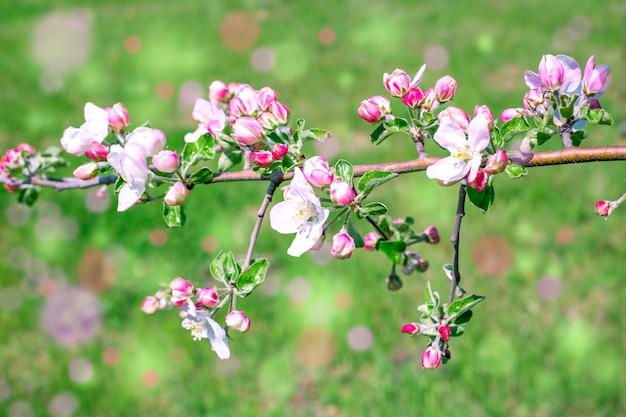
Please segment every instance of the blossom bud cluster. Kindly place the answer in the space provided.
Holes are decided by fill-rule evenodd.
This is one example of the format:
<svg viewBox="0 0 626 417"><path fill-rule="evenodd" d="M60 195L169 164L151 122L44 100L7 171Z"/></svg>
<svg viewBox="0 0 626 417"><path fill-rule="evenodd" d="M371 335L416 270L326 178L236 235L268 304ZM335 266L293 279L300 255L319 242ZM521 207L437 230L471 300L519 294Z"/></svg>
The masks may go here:
<svg viewBox="0 0 626 417"><path fill-rule="evenodd" d="M30 144L22 143L15 148L9 148L1 158L0 156L0 177L4 180L9 180L4 182L4 186L7 191L12 192L17 191L17 186L10 184L10 180L15 179L15 175L23 171L28 169L28 162L35 154L35 149Z"/></svg>

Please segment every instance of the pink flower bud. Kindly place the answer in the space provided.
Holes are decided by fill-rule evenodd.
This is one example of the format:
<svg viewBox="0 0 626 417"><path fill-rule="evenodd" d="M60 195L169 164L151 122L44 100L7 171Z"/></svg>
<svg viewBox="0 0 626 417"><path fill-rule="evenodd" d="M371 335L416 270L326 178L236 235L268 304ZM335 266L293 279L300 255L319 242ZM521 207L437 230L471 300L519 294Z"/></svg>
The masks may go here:
<svg viewBox="0 0 626 417"><path fill-rule="evenodd" d="M498 150L496 153L488 156L484 170L485 174L494 175L504 171L504 170L508 164L508 156L504 150Z"/></svg>
<svg viewBox="0 0 626 417"><path fill-rule="evenodd" d="M98 173L99 169L98 164L95 162L91 161L80 166L76 168L73 172L74 177L83 180L88 180L96 177Z"/></svg>
<svg viewBox="0 0 626 417"><path fill-rule="evenodd" d="M588 60L585 67L583 79L583 91L588 95L594 95L603 93L606 85L607 79L611 69L608 65L603 65L595 66L595 59L592 55Z"/></svg>
<svg viewBox="0 0 626 417"><path fill-rule="evenodd" d="M355 248L355 243L353 239L347 232L345 226L341 230L341 231L333 236L333 243L330 252L332 256L341 259L348 259L351 255Z"/></svg>
<svg viewBox="0 0 626 417"><path fill-rule="evenodd" d="M356 194L352 187L346 182L342 180L334 180L330 185L330 197L332 201L336 203L340 206L344 206L349 205L355 200Z"/></svg>
<svg viewBox="0 0 626 417"><path fill-rule="evenodd" d="M223 81L215 80L210 84L209 89L209 96L210 98L220 102L227 102L230 94L228 87Z"/></svg>
<svg viewBox="0 0 626 417"><path fill-rule="evenodd" d="M274 144L271 150L272 157L276 160L280 160L287 154L289 149L287 145L278 143Z"/></svg>
<svg viewBox="0 0 626 417"><path fill-rule="evenodd" d="M163 150L152 157L152 162L155 166L157 170L166 173L173 173L178 169L180 162L179 156L174 152L170 150Z"/></svg>
<svg viewBox="0 0 626 417"><path fill-rule="evenodd" d="M216 306L219 302L219 298L217 293L215 289L206 287L197 290L196 294L198 302L203 305L207 307L212 307Z"/></svg>
<svg viewBox="0 0 626 417"><path fill-rule="evenodd" d="M387 90L392 96L397 97L402 97L406 94L410 87L411 81L410 77L403 71L399 69L395 69L391 74L385 73L383 77L383 82Z"/></svg>
<svg viewBox="0 0 626 417"><path fill-rule="evenodd" d="M403 273L408 275L415 271L422 273L427 272L429 265L428 261L420 257L416 252L410 251L405 252L406 257L403 266Z"/></svg>
<svg viewBox="0 0 626 417"><path fill-rule="evenodd" d="M409 89L405 95L401 99L404 104L408 107L413 109L417 107L422 103L424 98L424 94L422 90L418 87L414 87Z"/></svg>
<svg viewBox="0 0 626 417"><path fill-rule="evenodd" d="M464 131L467 131L467 128L470 122L470 116L463 110L457 107L453 106L449 106L438 114L438 120L440 125L447 120L452 122L458 126Z"/></svg>
<svg viewBox="0 0 626 417"><path fill-rule="evenodd" d="M278 101L273 101L269 108L270 112L274 115L280 126L285 125L289 122L290 112L289 108L284 104Z"/></svg>
<svg viewBox="0 0 626 417"><path fill-rule="evenodd" d="M595 212L600 216L606 217L609 216L615 207L615 204L611 201L603 200L596 202L595 208Z"/></svg>
<svg viewBox="0 0 626 417"><path fill-rule="evenodd" d="M145 127L138 127L129 134L127 143L135 143L141 146L145 152L146 157L152 156L164 149L166 142L166 136L162 130Z"/></svg>
<svg viewBox="0 0 626 417"><path fill-rule="evenodd" d="M330 170L328 162L323 156L313 156L305 161L302 168L303 175L311 184L317 187L327 187L334 181L334 177Z"/></svg>
<svg viewBox="0 0 626 417"><path fill-rule="evenodd" d="M174 305L180 306L186 303L186 301L192 297L194 292L194 286L187 280L181 277L178 277L170 282L169 286L172 291L171 300Z"/></svg>
<svg viewBox="0 0 626 417"><path fill-rule="evenodd" d="M525 109L530 110L536 110L538 106L544 103L545 99L544 98L544 93L542 89L537 87L530 90L526 93L522 100Z"/></svg>
<svg viewBox="0 0 626 417"><path fill-rule="evenodd" d="M489 129L493 129L494 125L494 118L492 113L490 109L485 105L480 105L482 106L476 105L474 111L474 118L479 117L483 117L488 123L488 125Z"/></svg>
<svg viewBox="0 0 626 417"><path fill-rule="evenodd" d="M441 337L444 341L448 342L449 339L451 334L451 328L448 326L440 326L438 330L439 333Z"/></svg>
<svg viewBox="0 0 626 417"><path fill-rule="evenodd" d="M425 369L433 369L438 367L441 363L442 357L440 353L435 347L431 346L427 348L422 357L422 367Z"/></svg>
<svg viewBox="0 0 626 417"><path fill-rule="evenodd" d="M445 76L437 80L434 88L437 99L440 103L446 102L452 100L455 94L457 87L457 83L455 79L446 74Z"/></svg>
<svg viewBox="0 0 626 417"><path fill-rule="evenodd" d="M413 335L420 333L421 329L420 325L417 323L411 322L413 323L409 323L402 326L401 332Z"/></svg>
<svg viewBox="0 0 626 417"><path fill-rule="evenodd" d="M588 103L591 110L594 110L602 108L598 100L591 98L593 99L589 99Z"/></svg>
<svg viewBox="0 0 626 417"><path fill-rule="evenodd" d="M6 168L11 169L15 169L24 166L25 162L22 156L22 152L16 148L10 148L4 154L0 161Z"/></svg>
<svg viewBox="0 0 626 417"><path fill-rule="evenodd" d="M381 235L377 232L373 231L368 233L364 236L364 249L369 251L373 251L375 249L377 241L381 239Z"/></svg>
<svg viewBox="0 0 626 417"><path fill-rule="evenodd" d="M125 130L129 125L129 115L127 110L123 104L118 102L111 107L105 109L107 112L109 124L114 131L119 132Z"/></svg>
<svg viewBox="0 0 626 417"><path fill-rule="evenodd" d="M261 111L265 111L269 109L272 103L275 102L277 97L278 97L278 93L269 87L263 87L258 91L257 98L257 103L258 107Z"/></svg>
<svg viewBox="0 0 626 417"><path fill-rule="evenodd" d="M95 161L103 161L107 160L108 152L109 154L109 149L104 145L98 142L94 141L91 145L89 149L85 153L87 157Z"/></svg>
<svg viewBox="0 0 626 417"><path fill-rule="evenodd" d="M432 112L438 108L440 104L436 97L436 94L433 88L428 88L424 93L424 97L422 102L422 106L423 110L429 113Z"/></svg>
<svg viewBox="0 0 626 417"><path fill-rule="evenodd" d="M386 115L390 114L391 110L389 100L383 96L374 96L361 102L357 112L361 118L370 123L374 124L384 120Z"/></svg>
<svg viewBox="0 0 626 417"><path fill-rule="evenodd" d="M562 62L558 60L558 58L553 55L548 54L543 56L539 66L539 79L546 88L552 90L560 88L563 83L565 74L565 69Z"/></svg>
<svg viewBox="0 0 626 417"><path fill-rule="evenodd" d="M265 131L271 131L275 129L279 124L278 120L273 113L269 112L270 111L266 111L261 113L257 116L257 120L261 126Z"/></svg>
<svg viewBox="0 0 626 417"><path fill-rule="evenodd" d="M506 108L501 112L500 116L500 120L504 123L505 123L513 119L521 117L523 114L524 109L522 108Z"/></svg>
<svg viewBox="0 0 626 417"><path fill-rule="evenodd" d="M472 181L468 181L468 185L478 191L483 191L486 185L488 178L488 177L483 170L479 170L476 174L476 175Z"/></svg>
<svg viewBox="0 0 626 417"><path fill-rule="evenodd" d="M233 125L233 131L232 136L236 138L241 145L252 145L262 140L264 132L259 122L253 117L244 116L236 119Z"/></svg>
<svg viewBox="0 0 626 417"><path fill-rule="evenodd" d="M169 189L164 198L165 203L170 206L178 206L182 205L189 194L189 190L187 188L182 182L178 181L173 185Z"/></svg>
<svg viewBox="0 0 626 417"><path fill-rule="evenodd" d="M267 151L260 151L258 152L252 152L249 154L249 158L252 159L257 166L266 167L270 166L274 160L271 152Z"/></svg>
<svg viewBox="0 0 626 417"><path fill-rule="evenodd" d="M35 148L31 145L27 143L20 143L17 147L16 149L24 155L26 156L30 156L34 155L35 152Z"/></svg>
<svg viewBox="0 0 626 417"><path fill-rule="evenodd" d="M232 116L236 117L247 116L252 116L256 112L258 108L256 91L248 85L242 84L244 85L240 85L239 90L231 100L229 104L229 110Z"/></svg>
<svg viewBox="0 0 626 417"><path fill-rule="evenodd" d="M152 314L156 312L159 308L160 303L158 299L156 297L152 296L147 296L142 302L141 307L142 311L147 314Z"/></svg>
<svg viewBox="0 0 626 417"><path fill-rule="evenodd" d="M434 244L436 244L440 242L440 236L436 227L434 226L429 226L423 231L423 235L425 238L427 243Z"/></svg>
<svg viewBox="0 0 626 417"><path fill-rule="evenodd" d="M243 311L233 310L226 315L225 320L226 325L230 328L237 331L244 333L248 331L251 324L249 318L245 316L245 314Z"/></svg>

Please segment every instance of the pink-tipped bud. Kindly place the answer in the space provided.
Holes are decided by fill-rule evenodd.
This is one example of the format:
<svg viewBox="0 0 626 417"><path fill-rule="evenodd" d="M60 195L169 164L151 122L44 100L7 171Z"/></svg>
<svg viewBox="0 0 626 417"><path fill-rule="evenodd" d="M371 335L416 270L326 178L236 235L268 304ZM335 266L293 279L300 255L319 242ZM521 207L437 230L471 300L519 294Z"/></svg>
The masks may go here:
<svg viewBox="0 0 626 417"><path fill-rule="evenodd" d="M611 201L603 200L596 202L595 208L595 212L600 216L606 217L610 215L613 210L615 206L615 204Z"/></svg>
<svg viewBox="0 0 626 417"><path fill-rule="evenodd" d="M27 143L21 143L15 148L25 156L30 156L34 155L35 151L35 148L31 145Z"/></svg>
<svg viewBox="0 0 626 417"><path fill-rule="evenodd" d="M351 204L356 196L356 194L352 187L346 182L342 180L334 180L329 186L331 200L336 203L340 206L346 206Z"/></svg>
<svg viewBox="0 0 626 417"><path fill-rule="evenodd" d="M258 107L261 111L265 111L269 109L272 103L275 102L277 97L278 97L278 93L269 87L263 87L258 91L257 98L257 103Z"/></svg>
<svg viewBox="0 0 626 417"><path fill-rule="evenodd" d="M522 108L506 108L501 112L500 116L500 120L504 123L505 123L513 119L523 116L523 113L524 109Z"/></svg>
<svg viewBox="0 0 626 417"><path fill-rule="evenodd" d="M440 352L434 347L430 345L422 355L422 368L427 369L432 369L436 368L441 365L442 356Z"/></svg>
<svg viewBox="0 0 626 417"><path fill-rule="evenodd" d="M384 120L391 111L390 101L385 96L374 96L361 102L357 111L358 115L367 122L374 124Z"/></svg>
<svg viewBox="0 0 626 417"><path fill-rule="evenodd" d="M156 312L159 308L160 304L160 301L154 296L146 296L142 302L141 307L142 311L147 314L152 314Z"/></svg>
<svg viewBox="0 0 626 417"><path fill-rule="evenodd" d="M249 318L244 315L246 314L242 311L234 310L226 315L225 320L226 325L230 328L237 331L244 333L249 330L251 324Z"/></svg>
<svg viewBox="0 0 626 417"><path fill-rule="evenodd" d="M2 157L0 162L7 168L11 169L15 169L24 166L25 162L22 156L22 152L16 148L9 148Z"/></svg>
<svg viewBox="0 0 626 417"><path fill-rule="evenodd" d="M280 160L287 154L289 149L287 145L278 143L274 144L271 150L272 157L276 160Z"/></svg>
<svg viewBox="0 0 626 417"><path fill-rule="evenodd" d="M289 122L290 112L289 108L285 104L278 101L271 102L269 109L272 114L273 114L277 121L277 125L281 126L285 125Z"/></svg>
<svg viewBox="0 0 626 417"><path fill-rule="evenodd" d="M508 164L508 156L504 150L498 150L496 153L488 156L484 170L485 174L494 175L504 171L504 170Z"/></svg>
<svg viewBox="0 0 626 417"><path fill-rule="evenodd" d="M402 333L406 333L412 335L419 334L421 330L420 324L412 322L407 324L403 325L401 331Z"/></svg>
<svg viewBox="0 0 626 417"><path fill-rule="evenodd" d="M423 234L425 238L427 243L434 244L436 244L440 242L440 236L436 227L434 226L428 226L428 227L424 229Z"/></svg>
<svg viewBox="0 0 626 417"><path fill-rule="evenodd" d="M364 249L369 251L373 251L376 247L376 243L381 239L381 235L377 232L373 231L368 233L364 236Z"/></svg>
<svg viewBox="0 0 626 417"><path fill-rule="evenodd" d="M433 88L428 88L424 93L424 97L422 101L422 109L426 112L430 113L437 109L440 105L440 104L436 97L436 94Z"/></svg>
<svg viewBox="0 0 626 417"><path fill-rule="evenodd" d="M444 75L446 76L439 78L436 83L434 88L437 99L440 103L446 102L452 100L455 94L457 87L457 83L455 79L448 75Z"/></svg>
<svg viewBox="0 0 626 417"><path fill-rule="evenodd" d="M170 282L169 286L172 291L171 300L174 305L180 306L186 303L186 301L192 297L194 293L194 286L187 280L181 277L178 277Z"/></svg>
<svg viewBox="0 0 626 417"><path fill-rule="evenodd" d="M440 125L447 120L452 122L458 126L464 131L467 131L468 126L470 122L470 116L463 110L454 106L450 106L445 109L438 114L438 120Z"/></svg>
<svg viewBox="0 0 626 417"><path fill-rule="evenodd" d="M492 113L488 106L484 105L476 105L474 111L474 118L479 117L483 117L488 123L488 125L489 129L493 129L494 125L494 118Z"/></svg>
<svg viewBox="0 0 626 417"><path fill-rule="evenodd" d="M146 127L138 127L129 134L127 143L135 143L139 145L143 148L146 157L155 155L160 151L164 149L166 142L166 138L165 133L160 130Z"/></svg>
<svg viewBox="0 0 626 417"><path fill-rule="evenodd" d="M383 82L385 87L390 94L395 97L402 97L406 94L410 87L411 81L410 77L403 71L399 69L395 69L391 74L385 73L383 77Z"/></svg>
<svg viewBox="0 0 626 417"><path fill-rule="evenodd" d="M482 170L479 170L472 181L468 181L468 185L474 189L478 191L483 191L487 183L488 177L486 173Z"/></svg>
<svg viewBox="0 0 626 417"><path fill-rule="evenodd" d="M327 187L334 181L334 175L330 172L330 168L327 160L322 156L313 156L305 161L302 168L303 175L313 186L320 187Z"/></svg>
<svg viewBox="0 0 626 417"><path fill-rule="evenodd" d="M114 131L119 132L124 131L129 125L129 115L127 110L123 104L118 102L111 107L106 109L108 116L109 125Z"/></svg>
<svg viewBox="0 0 626 417"><path fill-rule="evenodd" d="M347 259L351 257L351 255L355 248L355 244L354 240L347 232L345 226L341 230L341 231L333 236L333 243L330 252L333 257L340 259Z"/></svg>
<svg viewBox="0 0 626 417"><path fill-rule="evenodd" d="M402 101L407 107L411 108L415 108L419 106L423 101L424 97L424 93L419 87L415 87L409 89L406 94L402 97Z"/></svg>
<svg viewBox="0 0 626 417"><path fill-rule="evenodd" d="M563 63L558 58L553 55L548 54L543 56L539 66L539 78L544 86L548 89L552 90L560 88L563 83L565 74L565 69Z"/></svg>
<svg viewBox="0 0 626 417"><path fill-rule="evenodd" d="M155 165L156 169L164 173L173 173L178 169L180 162L179 156L174 152L170 150L163 150L158 153L152 158L152 163Z"/></svg>
<svg viewBox="0 0 626 417"><path fill-rule="evenodd" d="M94 141L86 152L85 155L89 158L95 161L103 161L107 160L108 155L109 151L108 147L98 142Z"/></svg>
<svg viewBox="0 0 626 417"><path fill-rule="evenodd" d="M215 289L206 287L197 290L196 294L198 302L203 305L207 307L212 307L216 306L219 302L219 298L217 293Z"/></svg>
<svg viewBox="0 0 626 417"><path fill-rule="evenodd" d="M73 172L74 177L83 180L88 180L96 177L99 171L98 163L91 161L80 166L76 168Z"/></svg>
<svg viewBox="0 0 626 417"><path fill-rule="evenodd" d="M189 190L182 182L178 181L173 185L169 189L164 198L165 203L170 206L179 206L183 204L189 194Z"/></svg>
<svg viewBox="0 0 626 417"><path fill-rule="evenodd" d="M255 165L263 167L267 167L271 165L274 160L271 152L267 151L261 151L257 152L251 152L248 157L253 160Z"/></svg>
<svg viewBox="0 0 626 417"><path fill-rule="evenodd" d="M449 339L451 334L451 328L448 326L440 326L438 330L439 334L444 341L447 342L448 342Z"/></svg>
<svg viewBox="0 0 626 417"><path fill-rule="evenodd" d="M229 88L223 81L215 80L210 84L209 89L209 96L210 98L220 102L227 102L230 96Z"/></svg>
<svg viewBox="0 0 626 417"><path fill-rule="evenodd" d="M583 82L583 91L588 95L594 95L603 93L606 85L607 79L611 69L608 65L603 65L595 66L595 59L592 55L588 60L584 71Z"/></svg>
<svg viewBox="0 0 626 417"><path fill-rule="evenodd" d="M246 116L236 119L233 125L233 131L232 136L236 138L241 145L252 145L257 143L262 140L264 132L262 127L256 118Z"/></svg>
<svg viewBox="0 0 626 417"><path fill-rule="evenodd" d="M530 110L536 110L538 106L544 103L545 99L543 90L538 87L530 90L526 93L522 100L525 109Z"/></svg>

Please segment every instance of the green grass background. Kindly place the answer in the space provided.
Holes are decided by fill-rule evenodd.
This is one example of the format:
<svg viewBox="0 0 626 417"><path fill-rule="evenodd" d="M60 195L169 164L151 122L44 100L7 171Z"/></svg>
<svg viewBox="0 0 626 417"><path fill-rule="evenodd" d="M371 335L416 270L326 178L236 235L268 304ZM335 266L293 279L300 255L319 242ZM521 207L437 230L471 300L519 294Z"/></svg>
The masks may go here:
<svg viewBox="0 0 626 417"><path fill-rule="evenodd" d="M414 216L419 227L436 224L443 238L441 245L417 248L432 266L425 275L405 277L402 291L389 293L384 282L389 266L381 254L357 253L348 261L331 261L323 267L310 254L296 260L284 254L291 240L263 226L257 252L269 258L272 266L264 288L239 304L253 321L249 334L232 336L233 360L220 363L206 343L193 342L174 312L145 316L139 308L142 298L177 276L204 283L212 253L221 248L243 255L265 184L218 184L194 190L188 201L188 225L182 229L167 231L167 244L157 247L150 242L150 233L163 227L159 204L134 207L126 213L116 213L114 199L105 213L91 213L84 205L87 189L58 193L46 190L33 210L19 211L29 220L11 225L16 197L5 192L0 197L0 288L4 307L0 305L0 416L56 415L50 402L60 393L68 393L78 400L74 416L405 416L428 415L483 416L617 416L626 413L624 289L626 248L622 228L626 211L620 209L605 223L592 212L595 200L617 198L624 190L624 163L599 163L534 169L521 181L496 178L496 205L486 216L469 207L462 233L461 265L465 289L488 298L479 306L465 336L453 342L451 363L436 371L423 371L419 363L425 340L400 335L400 325L415 319L426 280L444 294L446 281L439 267L452 259L451 236L456 191L429 182L422 173L405 175L375 193L390 206L392 216ZM80 124L85 101L104 106L124 102L136 126L147 120L166 132L170 149L180 149L184 133L196 128L187 108L182 112L176 96L187 81L197 81L206 88L213 79L272 86L292 111L292 119L305 116L308 125L329 129L336 135L334 159L345 157L358 164L414 158L409 138L393 137L376 149L368 145L369 126L355 115L360 100L383 93L382 74L399 67L412 74L422 65L427 48L439 45L449 53L448 66L439 70L428 69L421 85L430 86L442 75L451 74L460 84L454 104L470 112L475 104L487 104L496 112L519 105L525 90L523 70L535 70L544 53L567 53L583 64L590 54L613 67L610 86L601 103L617 120L611 128L592 128L584 146L624 144L618 124L626 119L624 76L624 3L620 1L392 1L299 2L275 1L9 1L0 4L0 146L4 149L26 141L40 148L57 144L66 126ZM44 275L61 285L80 285L78 269L87 247L114 258L116 280L109 289L96 293L103 312L101 330L95 339L71 349L60 346L41 329L41 312L46 300L31 283ZM34 58L35 28L49 13L68 13L85 9L92 18L90 52L79 66L64 73L62 89L51 93L41 89L42 64ZM260 25L257 39L241 51L228 48L219 32L224 19L233 11L250 13ZM277 55L272 71L255 71L249 58L257 47L270 47ZM350 348L346 335L357 326L364 326L374 335L372 345L362 352ZM557 277L564 289L556 299L547 302L538 295L537 284L545 276ZM70 378L69 365L79 357L93 366L93 375L84 383ZM288 293L296 278L306 278L312 293L303 301L294 301ZM122 45L130 35L142 39L141 51L129 55ZM51 232L53 224L74 223L75 233L70 238ZM17 254L27 253L35 266L27 271L13 266ZM337 39L330 45L321 44L317 35L322 28L333 28ZM171 99L157 99L157 86L169 82L175 93ZM117 349L120 362L108 366L102 358L106 349ZM150 387L141 382L147 370L157 372L158 384ZM308 360L311 351L328 353L318 365ZM485 273L488 260L504 267L497 273ZM207 253L201 243L208 235L216 242ZM504 250L483 246L490 235ZM348 308L336 302L338 296L352 300ZM307 155L330 151L309 146ZM558 148L557 140L541 149Z"/></svg>

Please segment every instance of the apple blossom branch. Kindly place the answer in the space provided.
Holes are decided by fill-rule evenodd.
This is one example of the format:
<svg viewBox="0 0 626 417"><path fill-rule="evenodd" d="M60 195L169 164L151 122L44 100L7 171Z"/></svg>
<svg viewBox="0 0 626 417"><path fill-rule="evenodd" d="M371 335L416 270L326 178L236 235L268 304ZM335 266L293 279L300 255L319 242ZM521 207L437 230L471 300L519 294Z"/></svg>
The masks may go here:
<svg viewBox="0 0 626 417"><path fill-rule="evenodd" d="M573 147L559 150L532 153L527 155L531 158L528 162L522 161L522 165L528 168L534 167L593 162L626 160L626 145L582 148ZM29 184L52 188L58 191L69 189L89 188L101 185L113 184L117 179L117 175L109 175L86 180L81 180L76 178L46 179L35 177L23 180L17 179L0 178L1 182L14 186ZM354 176L359 177L369 171L376 170L401 174L406 173L424 171L429 166L441 159L433 156L414 160L374 164L354 165ZM249 169L239 171L216 173L206 184L211 183L244 181L256 181L271 180L272 177L264 176ZM281 181L290 180L293 174L288 172L282 176Z"/></svg>

